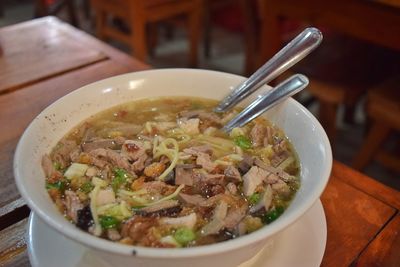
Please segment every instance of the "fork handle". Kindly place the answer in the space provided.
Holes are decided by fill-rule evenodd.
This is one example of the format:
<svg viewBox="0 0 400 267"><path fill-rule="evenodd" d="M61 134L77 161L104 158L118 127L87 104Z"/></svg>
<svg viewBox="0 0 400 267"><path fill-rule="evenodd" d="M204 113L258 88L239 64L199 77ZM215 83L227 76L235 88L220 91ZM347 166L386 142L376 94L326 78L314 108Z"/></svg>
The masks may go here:
<svg viewBox="0 0 400 267"><path fill-rule="evenodd" d="M263 95L258 98L224 126L222 129L224 132L229 133L233 128L237 127L241 127L284 100L300 91L306 87L309 82L307 77L300 74L296 74L287 79Z"/></svg>
<svg viewBox="0 0 400 267"><path fill-rule="evenodd" d="M322 42L322 33L316 28L307 28L296 37L283 48L246 80L237 86L235 88L230 94L225 97L215 109L216 112L222 112L227 111L255 91L264 84L269 82L301 60L316 48Z"/></svg>

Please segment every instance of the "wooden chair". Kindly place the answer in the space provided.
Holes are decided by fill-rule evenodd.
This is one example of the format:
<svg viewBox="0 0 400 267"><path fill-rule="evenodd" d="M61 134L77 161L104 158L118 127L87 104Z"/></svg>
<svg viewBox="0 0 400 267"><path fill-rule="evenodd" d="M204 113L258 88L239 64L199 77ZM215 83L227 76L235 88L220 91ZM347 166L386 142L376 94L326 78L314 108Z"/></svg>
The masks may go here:
<svg viewBox="0 0 400 267"><path fill-rule="evenodd" d="M367 90L377 85L395 73L395 61L392 60L394 53L388 50L345 36L331 33L326 35L320 47L288 72L285 77L294 72L302 73L310 78L310 83L306 91L319 103L318 117L328 136L331 142L334 142L337 134L337 116L339 106L344 106L345 110L344 122L354 123L354 110L361 97L366 94Z"/></svg>
<svg viewBox="0 0 400 267"><path fill-rule="evenodd" d="M50 4L45 0L36 0L35 3L35 17L41 17L51 15L55 15L60 12L63 8L66 8L68 14L69 20L72 25L76 27L79 27L78 16L77 18L76 8L74 0L58 0L53 2L55 3Z"/></svg>
<svg viewBox="0 0 400 267"><path fill-rule="evenodd" d="M366 109L368 117L371 119L371 126L367 135L360 149L354 158L352 165L355 169L362 170L373 160L376 160L387 168L392 169L400 173L400 157L393 155L396 151L393 153L383 150L383 146L388 139L391 132L396 130L400 132L400 75L371 90L368 94Z"/></svg>
<svg viewBox="0 0 400 267"><path fill-rule="evenodd" d="M185 17L186 21L185 26L187 26L189 42L189 63L192 67L197 66L198 48L198 44L201 32L202 4L202 0L193 0L189 1L185 0L91 0L91 5L96 14L96 28L97 36L102 39L112 38L122 42L128 44L131 48L136 58L146 62L149 51L149 43L148 26L157 22L163 21L180 16ZM109 24L109 17L117 17L123 19L130 27L131 33L125 33L116 29Z"/></svg>
<svg viewBox="0 0 400 267"><path fill-rule="evenodd" d="M205 57L211 57L211 47L212 43L211 32L214 26L213 20L222 15L226 17L233 16L230 20L234 20L237 28L236 31L241 33L243 42L245 58L243 74L245 75L251 75L256 64L255 60L258 48L257 44L258 42L258 21L260 17L258 13L257 2L256 0L204 0L204 17L203 21L204 29L204 51Z"/></svg>

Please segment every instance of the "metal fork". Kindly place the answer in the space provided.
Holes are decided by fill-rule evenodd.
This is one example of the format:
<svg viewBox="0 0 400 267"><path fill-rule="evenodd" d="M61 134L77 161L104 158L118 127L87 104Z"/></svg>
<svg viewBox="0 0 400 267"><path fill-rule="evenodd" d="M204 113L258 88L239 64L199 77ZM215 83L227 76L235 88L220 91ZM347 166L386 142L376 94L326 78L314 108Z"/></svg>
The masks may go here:
<svg viewBox="0 0 400 267"><path fill-rule="evenodd" d="M274 79L279 75L291 67L305 57L317 47L323 39L322 34L317 28L307 28L290 42L254 73L251 77L240 84L228 95L224 98L214 110L217 112L223 112L228 110L233 107L260 87Z"/></svg>

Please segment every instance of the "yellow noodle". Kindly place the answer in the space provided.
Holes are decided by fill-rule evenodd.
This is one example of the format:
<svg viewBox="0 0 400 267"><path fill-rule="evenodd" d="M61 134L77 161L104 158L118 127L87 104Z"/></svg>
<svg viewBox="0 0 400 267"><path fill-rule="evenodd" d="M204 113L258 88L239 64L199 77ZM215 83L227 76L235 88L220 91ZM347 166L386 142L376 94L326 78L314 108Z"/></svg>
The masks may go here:
<svg viewBox="0 0 400 267"><path fill-rule="evenodd" d="M155 151L154 155L154 158L157 158L163 155L167 156L171 161L171 163L169 166L157 179L162 181L173 169L176 165L178 161L179 157L179 146L176 140L172 138L166 138L156 147L155 147L153 151ZM168 148L168 144L173 146L173 148Z"/></svg>

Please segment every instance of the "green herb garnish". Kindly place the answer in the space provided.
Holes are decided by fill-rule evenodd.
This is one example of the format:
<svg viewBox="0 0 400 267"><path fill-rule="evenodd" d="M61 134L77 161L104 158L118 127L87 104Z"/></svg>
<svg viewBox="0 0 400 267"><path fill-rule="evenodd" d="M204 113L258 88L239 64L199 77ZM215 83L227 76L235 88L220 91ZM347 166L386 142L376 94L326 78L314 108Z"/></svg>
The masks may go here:
<svg viewBox="0 0 400 267"><path fill-rule="evenodd" d="M112 216L101 216L99 217L100 225L105 229L109 229L118 227L119 223L119 220Z"/></svg>
<svg viewBox="0 0 400 267"><path fill-rule="evenodd" d="M62 168L60 167L62 167L61 163L56 161L57 162L53 162L53 167L57 170L61 170Z"/></svg>
<svg viewBox="0 0 400 267"><path fill-rule="evenodd" d="M65 182L60 180L61 181L58 181L54 183L50 183L46 182L46 188L47 190L52 189L56 189L62 191L64 191L66 186L66 183Z"/></svg>
<svg viewBox="0 0 400 267"><path fill-rule="evenodd" d="M268 224L272 222L278 218L284 211L284 207L280 206L278 206L274 209L272 210L267 212L263 217L262 219L264 223Z"/></svg>
<svg viewBox="0 0 400 267"><path fill-rule="evenodd" d="M245 136L241 135L234 138L234 143L238 146L243 149L250 149L252 146L250 139Z"/></svg>
<svg viewBox="0 0 400 267"><path fill-rule="evenodd" d="M123 169L120 168L116 168L112 171L114 171L114 179L112 180L111 185L112 187L115 192L123 185L127 182L127 179L131 177L129 173Z"/></svg>
<svg viewBox="0 0 400 267"><path fill-rule="evenodd" d="M253 194L249 196L248 200L250 204L254 205L256 204L260 201L261 197L260 193L253 193Z"/></svg>
<svg viewBox="0 0 400 267"><path fill-rule="evenodd" d="M190 229L185 227L184 228L180 228L175 231L174 235L174 239L180 244L184 246L186 246L188 243L196 238L196 234Z"/></svg>
<svg viewBox="0 0 400 267"><path fill-rule="evenodd" d="M94 185L90 182L85 182L85 183L81 185L79 189L83 192L86 193L88 193L92 191L94 187Z"/></svg>

